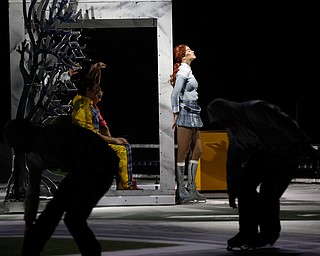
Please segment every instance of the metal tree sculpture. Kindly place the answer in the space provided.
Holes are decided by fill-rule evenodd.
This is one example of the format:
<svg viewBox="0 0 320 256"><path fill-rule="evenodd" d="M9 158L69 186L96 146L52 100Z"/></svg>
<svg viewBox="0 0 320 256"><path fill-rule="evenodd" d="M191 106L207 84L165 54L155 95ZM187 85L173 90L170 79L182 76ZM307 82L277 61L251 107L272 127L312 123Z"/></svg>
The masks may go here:
<svg viewBox="0 0 320 256"><path fill-rule="evenodd" d="M26 32L26 38L17 49L21 56L19 64L23 79L23 90L20 98L16 115L17 119L28 118L31 122L45 125L49 125L59 116L68 114L71 107L71 100L68 96L78 90L69 78L68 71L81 68L78 64L79 60L86 58L78 42L78 40L81 35L79 31L57 28L57 25L63 23L72 23L80 21L82 17L81 10L76 12L78 0L39 0L32 0L27 11L26 0L23 0L23 13ZM28 169L25 162L25 154L18 152L14 152L12 173L7 186L6 201L19 201L24 200L25 190L28 185ZM43 185L48 186L47 182L51 178L43 175ZM47 191L47 196L51 196L50 187Z"/></svg>

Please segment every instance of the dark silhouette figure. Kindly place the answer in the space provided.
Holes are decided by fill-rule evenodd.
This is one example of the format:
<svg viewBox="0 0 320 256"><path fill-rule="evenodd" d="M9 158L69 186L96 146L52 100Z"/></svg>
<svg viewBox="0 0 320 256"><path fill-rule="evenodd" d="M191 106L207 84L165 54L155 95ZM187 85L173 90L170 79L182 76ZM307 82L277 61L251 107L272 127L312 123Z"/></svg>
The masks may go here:
<svg viewBox="0 0 320 256"><path fill-rule="evenodd" d="M38 256L50 238L64 215L64 222L75 241L82 255L90 256L101 255L101 246L87 223L87 219L100 199L109 189L118 170L119 159L114 152L100 136L87 129L71 124L71 120L65 121L58 121L54 124L42 127L35 125L24 119L8 121L4 129L4 141L16 151L25 154L27 168L29 172L29 184L25 200L25 234L22 255ZM60 168L67 173L44 210L37 218L39 199L39 189L42 173L47 168L51 169Z"/></svg>
<svg viewBox="0 0 320 256"><path fill-rule="evenodd" d="M209 103L207 108L209 123L217 122L225 128L228 135L229 144L227 154L227 186L230 207L238 208L239 216L239 233L234 237L228 240L228 251L238 246L242 249L250 249L274 244L280 236L281 227L279 215L280 211L280 199L292 180L294 174L298 167L302 157L315 152L310 143L309 137L299 128L298 124L278 107L262 100L252 100L239 103L221 99L215 99Z"/></svg>

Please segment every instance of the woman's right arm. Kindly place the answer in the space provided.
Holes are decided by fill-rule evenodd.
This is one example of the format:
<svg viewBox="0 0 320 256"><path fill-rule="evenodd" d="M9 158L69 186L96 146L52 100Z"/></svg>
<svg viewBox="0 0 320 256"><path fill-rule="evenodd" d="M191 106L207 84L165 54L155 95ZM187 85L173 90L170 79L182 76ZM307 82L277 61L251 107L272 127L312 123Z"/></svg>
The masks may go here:
<svg viewBox="0 0 320 256"><path fill-rule="evenodd" d="M187 82L187 78L183 76L179 75L177 75L175 85L172 92L171 97L171 101L172 109L173 113L179 112L179 104L180 98L179 100L180 94L183 88L185 83Z"/></svg>

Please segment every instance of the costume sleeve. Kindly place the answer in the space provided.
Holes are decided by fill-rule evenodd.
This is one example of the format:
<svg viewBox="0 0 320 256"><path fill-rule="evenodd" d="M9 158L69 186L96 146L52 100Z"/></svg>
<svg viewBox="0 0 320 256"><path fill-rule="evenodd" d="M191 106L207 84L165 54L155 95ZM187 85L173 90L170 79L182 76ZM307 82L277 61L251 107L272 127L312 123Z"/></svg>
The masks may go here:
<svg viewBox="0 0 320 256"><path fill-rule="evenodd" d="M257 151L258 147L257 141L258 139L252 131L243 126L239 124L232 127L227 128L228 138L229 142L227 154L227 162L226 166L227 178L227 186L228 194L234 197L238 197L239 187L239 181L243 171L244 166L252 154Z"/></svg>
<svg viewBox="0 0 320 256"><path fill-rule="evenodd" d="M238 196L239 188L239 177L242 171L242 166L243 162L242 151L237 150L236 148L231 145L233 144L229 144L228 148L227 157L226 169L227 179L227 191L230 197L236 197Z"/></svg>
<svg viewBox="0 0 320 256"><path fill-rule="evenodd" d="M172 109L173 113L179 112L180 111L179 106L179 98L181 94L181 92L183 88L187 81L187 77L180 75L177 74L176 79L175 85L172 92L171 97L171 101Z"/></svg>
<svg viewBox="0 0 320 256"><path fill-rule="evenodd" d="M72 122L84 128L88 129L97 133L92 120L93 119L91 110L89 104L85 104L80 100L74 102L72 112Z"/></svg>
<svg viewBox="0 0 320 256"><path fill-rule="evenodd" d="M35 153L28 153L26 156L26 161L29 173L29 185L26 192L25 202L24 219L26 223L33 223L36 219L38 211L39 200L40 192L40 186L42 174L42 171L46 168L43 166L43 161L40 156Z"/></svg>
<svg viewBox="0 0 320 256"><path fill-rule="evenodd" d="M103 127L107 125L107 124L106 120L102 117L100 110L98 107L96 107L98 111L99 119L99 123L100 127Z"/></svg>

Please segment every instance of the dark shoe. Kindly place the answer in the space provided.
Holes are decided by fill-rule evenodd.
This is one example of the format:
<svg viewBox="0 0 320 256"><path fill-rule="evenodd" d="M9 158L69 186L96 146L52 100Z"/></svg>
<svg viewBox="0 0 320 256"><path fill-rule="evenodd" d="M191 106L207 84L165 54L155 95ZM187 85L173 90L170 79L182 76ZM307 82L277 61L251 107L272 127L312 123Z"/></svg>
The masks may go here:
<svg viewBox="0 0 320 256"><path fill-rule="evenodd" d="M239 251L239 250L243 251L254 250L255 248L254 244L254 240L255 240L253 236L249 237L250 236L245 236L239 232L238 234L228 240L227 243L228 244L227 249L229 251Z"/></svg>
<svg viewBox="0 0 320 256"><path fill-rule="evenodd" d="M271 234L273 235L260 233L257 236L257 237L254 244L255 247L263 247L267 245L271 245L272 246L278 239L280 235L278 234Z"/></svg>

